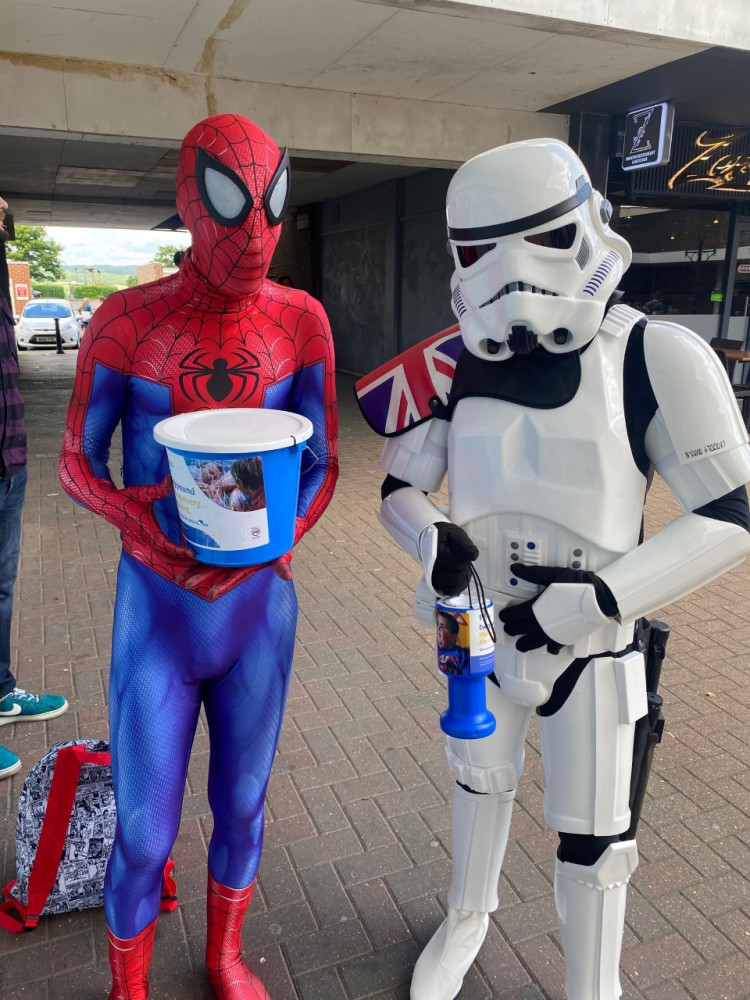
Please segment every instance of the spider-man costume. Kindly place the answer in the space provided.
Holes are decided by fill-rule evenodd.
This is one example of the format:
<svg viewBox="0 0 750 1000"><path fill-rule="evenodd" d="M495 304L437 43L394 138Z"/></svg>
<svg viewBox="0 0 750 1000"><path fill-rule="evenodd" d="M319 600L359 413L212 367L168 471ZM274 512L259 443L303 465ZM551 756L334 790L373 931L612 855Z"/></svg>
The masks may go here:
<svg viewBox="0 0 750 1000"><path fill-rule="evenodd" d="M272 407L306 415L315 428L303 458L295 542L317 521L330 500L337 476L334 364L329 325L321 305L302 291L273 284L266 277L289 193L289 157L259 128L245 118L220 114L198 124L187 134L181 149L177 181L177 208L194 240L175 276L111 295L96 312L82 343L60 467L63 487L76 500L107 519L123 533L123 552L118 574L110 684L110 731L118 826L104 891L114 989L109 1000L145 1000L163 867L177 834L189 755L201 705L205 706L210 735L209 800L215 822L209 853L207 966L214 991L219 1000L265 1000L267 992L242 960L240 931L261 854L265 792L280 730L291 669L297 607L287 554L270 565L231 569L199 564L183 543L164 449L153 441L153 425L172 414L217 407ZM111 439L119 422L122 428L124 489L114 486L107 467Z"/></svg>

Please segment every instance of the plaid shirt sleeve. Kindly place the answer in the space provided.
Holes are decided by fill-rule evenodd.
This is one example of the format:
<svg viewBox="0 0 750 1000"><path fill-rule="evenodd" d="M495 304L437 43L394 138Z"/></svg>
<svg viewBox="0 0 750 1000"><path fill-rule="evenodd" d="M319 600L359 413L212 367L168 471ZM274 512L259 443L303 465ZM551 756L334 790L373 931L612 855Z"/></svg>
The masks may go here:
<svg viewBox="0 0 750 1000"><path fill-rule="evenodd" d="M2 430L0 434L0 479L9 478L14 475L27 463L27 444L24 417L24 404L19 388L19 373L14 323L12 314L4 296L0 292L0 414Z"/></svg>

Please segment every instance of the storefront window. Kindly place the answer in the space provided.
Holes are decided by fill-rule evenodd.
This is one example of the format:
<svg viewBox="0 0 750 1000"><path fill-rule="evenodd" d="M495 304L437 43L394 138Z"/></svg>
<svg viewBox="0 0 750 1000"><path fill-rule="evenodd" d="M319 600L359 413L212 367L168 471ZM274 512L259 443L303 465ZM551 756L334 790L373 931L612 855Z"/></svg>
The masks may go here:
<svg viewBox="0 0 750 1000"><path fill-rule="evenodd" d="M619 206L613 225L621 235L627 239L633 249L633 262L623 279L624 301L636 308L668 315L676 321L683 323L706 339L717 335L721 300L720 293L729 226L729 212L709 208L668 209L658 205L623 205ZM740 310L749 309L747 299L750 295L750 272L746 284L747 293L737 305ZM750 265L750 237L747 249L747 264Z"/></svg>

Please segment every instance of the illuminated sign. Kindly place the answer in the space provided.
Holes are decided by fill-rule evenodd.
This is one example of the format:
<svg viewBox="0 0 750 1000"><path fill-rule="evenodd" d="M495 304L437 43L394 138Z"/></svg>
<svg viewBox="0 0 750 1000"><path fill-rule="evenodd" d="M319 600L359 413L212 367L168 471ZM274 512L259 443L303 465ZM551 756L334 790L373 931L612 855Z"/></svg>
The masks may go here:
<svg viewBox="0 0 750 1000"><path fill-rule="evenodd" d="M738 144L746 138L747 133L741 132L729 133L718 138L707 138L709 130L705 130L695 140L696 154L676 171L668 181L668 188L673 191L677 185L696 185L707 191L733 192L746 194L750 193L750 153L746 150L738 149Z"/></svg>
<svg viewBox="0 0 750 1000"><path fill-rule="evenodd" d="M28 286L25 284L15 284L15 295L18 300L28 300L29 296L28 291Z"/></svg>
<svg viewBox="0 0 750 1000"><path fill-rule="evenodd" d="M750 130L749 126L728 127L712 127L703 124L679 123L674 126L670 164L649 170L634 171L628 174L628 198L636 198L641 195L652 195L712 200L750 199Z"/></svg>
<svg viewBox="0 0 750 1000"><path fill-rule="evenodd" d="M628 171L661 166L669 162L670 156L674 110L673 106L666 103L658 103L626 114L622 162L623 170Z"/></svg>

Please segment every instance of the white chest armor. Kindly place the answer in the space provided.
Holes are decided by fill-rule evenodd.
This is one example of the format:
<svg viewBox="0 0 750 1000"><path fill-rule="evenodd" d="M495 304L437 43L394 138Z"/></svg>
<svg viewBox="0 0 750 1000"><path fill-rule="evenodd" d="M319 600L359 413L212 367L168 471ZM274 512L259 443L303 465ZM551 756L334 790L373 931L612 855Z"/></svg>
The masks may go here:
<svg viewBox="0 0 750 1000"><path fill-rule="evenodd" d="M643 338L643 398L627 399L638 404L633 421L641 424L632 447L666 479L686 513L638 547L647 480L633 457L627 431L623 380L626 349L639 314L625 305L610 308L595 339L580 357L580 385L565 404L541 409L493 398L487 371L466 374L450 421L432 420L387 441L381 460L383 469L410 486L388 494L381 507L381 520L398 543L428 568L420 544L421 534L442 517L425 494L439 490L447 467L451 520L464 528L480 552L475 566L496 610L533 597L538 589L514 577L509 568L514 562L586 570L599 574L615 596L621 615L588 632L589 613L569 605L555 613L577 614L575 634L584 635L552 656L544 648L521 654L503 628L498 628L495 671L506 697L531 707L545 703L559 675L573 659L623 652L632 641L634 620L685 595L740 562L750 550L750 536L742 525L702 515L699 509L742 487L750 478L750 447L728 379L708 345L684 327L650 321ZM419 621L431 622L435 593L425 580L418 588L415 612ZM636 373L627 393L641 392Z"/></svg>
<svg viewBox="0 0 750 1000"><path fill-rule="evenodd" d="M464 527L481 552L476 566L485 587L496 595L520 598L536 592L536 587L514 578L508 569L513 561L597 571L637 545L647 481L634 462L626 429L623 393L623 355L628 338L600 333L581 357L581 383L573 399L558 408L538 409L491 398L472 397L459 400L451 422L448 448L450 519Z"/></svg>

